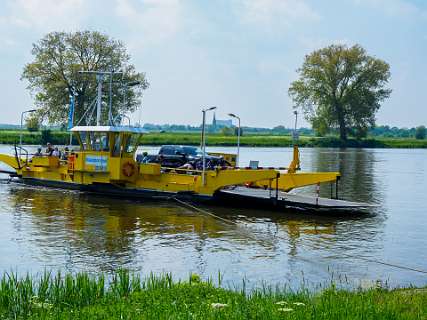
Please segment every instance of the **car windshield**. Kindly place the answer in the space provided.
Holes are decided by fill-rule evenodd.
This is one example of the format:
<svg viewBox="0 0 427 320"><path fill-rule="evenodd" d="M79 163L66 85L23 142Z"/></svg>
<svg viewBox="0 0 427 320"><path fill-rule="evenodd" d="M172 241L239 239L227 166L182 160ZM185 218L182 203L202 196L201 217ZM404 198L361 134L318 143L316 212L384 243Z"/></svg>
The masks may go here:
<svg viewBox="0 0 427 320"><path fill-rule="evenodd" d="M188 146L184 146L183 149L184 153L188 155L195 156L201 156L202 154L202 150L200 148Z"/></svg>

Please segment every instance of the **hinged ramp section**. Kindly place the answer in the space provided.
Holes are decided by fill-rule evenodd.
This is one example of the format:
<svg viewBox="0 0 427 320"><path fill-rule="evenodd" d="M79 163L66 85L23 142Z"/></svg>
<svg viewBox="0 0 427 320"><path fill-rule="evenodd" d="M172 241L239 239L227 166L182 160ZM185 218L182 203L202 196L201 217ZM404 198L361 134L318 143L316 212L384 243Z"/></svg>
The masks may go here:
<svg viewBox="0 0 427 320"><path fill-rule="evenodd" d="M228 198L235 196L240 199L245 198L256 201L258 199L263 201L267 200L276 201L281 205L306 209L319 209L342 210L358 210L372 208L377 206L371 204L359 202L355 202L311 196L298 194L288 193L280 191L277 192L277 200L276 197L276 190L270 190L242 187L237 187L233 189L225 189L220 192L228 196Z"/></svg>

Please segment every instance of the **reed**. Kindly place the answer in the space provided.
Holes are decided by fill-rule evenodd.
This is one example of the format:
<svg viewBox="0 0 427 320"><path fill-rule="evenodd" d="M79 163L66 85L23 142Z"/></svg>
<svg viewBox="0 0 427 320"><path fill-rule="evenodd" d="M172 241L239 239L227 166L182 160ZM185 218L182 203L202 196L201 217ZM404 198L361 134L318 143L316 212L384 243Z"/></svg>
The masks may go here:
<svg viewBox="0 0 427 320"><path fill-rule="evenodd" d="M312 292L303 289L297 293L285 288L272 288L265 286L248 293L242 285L240 290L232 289L225 289L213 284L212 280L202 281L198 275L190 275L188 281L174 281L170 274L156 275L152 274L144 279L125 270L120 270L108 278L104 275L94 276L86 273L66 274L45 272L42 276L33 278L28 275L22 278L12 273L4 274L0 282L0 319L309 319L427 319L427 289L410 289L390 290L382 288L374 288L367 290L339 290L333 284L325 289Z"/></svg>

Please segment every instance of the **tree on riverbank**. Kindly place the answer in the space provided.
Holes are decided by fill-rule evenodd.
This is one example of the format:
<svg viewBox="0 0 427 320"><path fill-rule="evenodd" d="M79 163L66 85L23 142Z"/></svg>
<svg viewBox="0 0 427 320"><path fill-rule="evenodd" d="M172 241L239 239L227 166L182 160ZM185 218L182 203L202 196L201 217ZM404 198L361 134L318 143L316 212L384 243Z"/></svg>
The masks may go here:
<svg viewBox="0 0 427 320"><path fill-rule="evenodd" d="M312 124L314 129L320 133L325 133L332 128L338 128L341 140L347 140L349 133L361 138L365 136L369 127L375 125L375 114L380 107L380 103L391 95L391 89L386 88L390 76L389 65L381 60L367 55L366 51L360 45L355 45L349 48L344 45L332 45L323 49L317 50L306 56L302 67L298 69L299 79L293 82L288 91L296 106L303 109L306 119Z"/></svg>
<svg viewBox="0 0 427 320"><path fill-rule="evenodd" d="M69 104L69 95L75 93L75 119L79 119L87 109L92 100L96 97L96 89L97 85L95 76L78 74L80 70L101 71L119 71L123 72L122 76L115 76L112 86L112 104L113 114L132 112L139 106L142 90L148 88L148 83L144 74L136 72L135 68L130 62L130 57L123 43L97 31L84 31L75 33L57 32L50 33L33 45L32 53L34 60L25 66L21 77L29 82L28 87L34 95L35 103L39 108L37 114L38 120L47 119L50 123L63 124L67 123ZM124 83L139 81L139 85L129 88L126 92L126 105L122 104ZM108 95L108 87L107 82L104 86L104 96ZM108 109L104 108L104 120ZM107 104L107 98L102 102Z"/></svg>
<svg viewBox="0 0 427 320"><path fill-rule="evenodd" d="M417 127L416 130L415 136L417 140L418 139L421 140L426 138L427 131L426 127L422 125L422 126Z"/></svg>

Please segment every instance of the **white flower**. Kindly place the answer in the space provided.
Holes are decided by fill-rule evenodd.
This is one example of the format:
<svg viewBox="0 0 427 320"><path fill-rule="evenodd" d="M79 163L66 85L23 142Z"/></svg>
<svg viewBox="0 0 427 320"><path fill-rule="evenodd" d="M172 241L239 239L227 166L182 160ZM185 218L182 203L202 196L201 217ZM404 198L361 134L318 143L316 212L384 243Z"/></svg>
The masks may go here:
<svg viewBox="0 0 427 320"><path fill-rule="evenodd" d="M301 302L294 302L293 304L297 306L305 306L305 304Z"/></svg>
<svg viewBox="0 0 427 320"><path fill-rule="evenodd" d="M294 310L291 308L280 308L277 310L284 312L290 312Z"/></svg>
<svg viewBox="0 0 427 320"><path fill-rule="evenodd" d="M289 304L285 301L279 301L274 304L280 305L284 305Z"/></svg>
<svg viewBox="0 0 427 320"><path fill-rule="evenodd" d="M228 306L227 304L217 303L213 303L212 302L211 307L217 309L221 309Z"/></svg>

